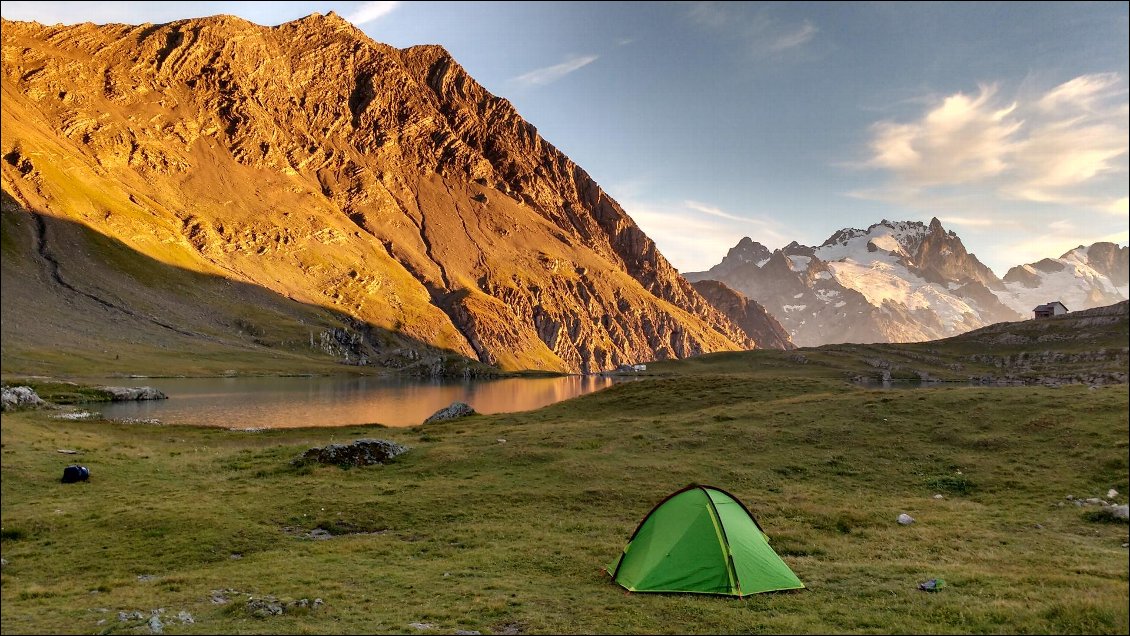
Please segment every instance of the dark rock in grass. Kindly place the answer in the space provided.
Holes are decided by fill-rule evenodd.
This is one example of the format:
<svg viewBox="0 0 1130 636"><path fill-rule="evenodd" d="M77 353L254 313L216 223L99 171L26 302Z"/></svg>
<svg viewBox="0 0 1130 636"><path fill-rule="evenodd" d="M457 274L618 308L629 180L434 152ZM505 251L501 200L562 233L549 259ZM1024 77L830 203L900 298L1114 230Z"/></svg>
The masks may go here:
<svg viewBox="0 0 1130 636"><path fill-rule="evenodd" d="M1 410L5 412L14 410L43 407L47 405L45 401L41 399L33 389L27 386L17 386L13 387L3 387L0 391L0 403L2 406Z"/></svg>
<svg viewBox="0 0 1130 636"><path fill-rule="evenodd" d="M385 463L410 449L391 441L375 439L359 439L350 444L333 444L322 447L311 448L291 463L298 465L305 465L313 463L336 465L344 467L356 467Z"/></svg>
<svg viewBox="0 0 1130 636"><path fill-rule="evenodd" d="M467 404L462 402L453 402L451 405L438 411L426 419L423 423L426 424L441 421L454 419L477 414L473 408Z"/></svg>
<svg viewBox="0 0 1130 636"><path fill-rule="evenodd" d="M98 388L109 395L111 401L127 401L156 400L167 399L167 395L155 388L146 386L144 387L124 387L102 386Z"/></svg>
<svg viewBox="0 0 1130 636"><path fill-rule="evenodd" d="M1107 523L1130 523L1130 513L1126 504L1112 506L1105 506L1097 510L1092 510L1088 511L1083 514L1084 519L1092 522Z"/></svg>
<svg viewBox="0 0 1130 636"><path fill-rule="evenodd" d="M140 610L135 610L131 612L121 611L118 612L118 618L119 622L125 622L137 620L144 620L145 616Z"/></svg>
<svg viewBox="0 0 1130 636"><path fill-rule="evenodd" d="M945 582L941 579L931 579L929 580L918 584L918 589L922 591L931 592L936 592L945 587Z"/></svg>
<svg viewBox="0 0 1130 636"><path fill-rule="evenodd" d="M246 607L250 614L257 618L266 618L272 616L281 616L284 612L284 606L274 596L269 596L262 598L250 598L247 602Z"/></svg>
<svg viewBox="0 0 1130 636"><path fill-rule="evenodd" d="M84 466L72 465L64 469L61 481L63 483L74 483L82 481L88 481L90 476L90 472L88 468Z"/></svg>
<svg viewBox="0 0 1130 636"><path fill-rule="evenodd" d="M234 596L239 594L238 590L227 588L223 589L215 590L211 590L210 601L214 604L226 604L230 601L229 596Z"/></svg>
<svg viewBox="0 0 1130 636"><path fill-rule="evenodd" d="M246 604L247 609L252 616L258 618L267 618L273 616L280 616L287 613L292 613L296 610L308 610L317 609L323 605L324 601L320 598L316 598L312 601L306 598L286 601L281 601L270 594L261 598L250 597Z"/></svg>

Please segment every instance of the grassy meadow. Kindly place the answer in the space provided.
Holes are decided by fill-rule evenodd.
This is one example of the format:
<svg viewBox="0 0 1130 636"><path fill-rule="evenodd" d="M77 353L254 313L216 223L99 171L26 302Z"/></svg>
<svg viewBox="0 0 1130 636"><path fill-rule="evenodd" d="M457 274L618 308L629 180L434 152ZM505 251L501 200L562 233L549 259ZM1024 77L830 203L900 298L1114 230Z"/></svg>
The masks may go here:
<svg viewBox="0 0 1130 636"><path fill-rule="evenodd" d="M366 427L245 431L54 419L50 410L2 415L2 632L7 633L149 633L154 610L167 633L633 633L1128 633L1127 526L1064 499L1103 496L1113 487L1125 503L1128 484L1128 399L1125 385L987 388L959 385L918 389L863 389L819 363L822 353L806 352L812 362L789 365L790 353L752 351L649 366L649 378L531 412L468 418L413 428ZM777 551L809 589L740 599L704 596L631 594L611 583L601 568L614 560L641 519L662 497L694 481L734 492L755 513ZM294 467L289 461L309 447L364 437L389 438L412 448L388 465L362 468ZM282 615L258 616L246 601L321 599L319 607L290 606ZM87 483L60 484L61 471L69 462L87 465L93 475ZM932 577L946 580L940 593L921 592L916 585ZM907 527L895 522L901 512L917 519ZM319 528L333 538L309 538Z"/></svg>

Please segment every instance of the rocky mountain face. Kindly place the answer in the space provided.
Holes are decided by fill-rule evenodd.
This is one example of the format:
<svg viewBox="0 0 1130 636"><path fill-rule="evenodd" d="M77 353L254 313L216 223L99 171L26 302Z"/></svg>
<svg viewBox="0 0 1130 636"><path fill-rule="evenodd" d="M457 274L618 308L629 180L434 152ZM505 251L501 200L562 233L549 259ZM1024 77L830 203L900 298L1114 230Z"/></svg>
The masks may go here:
<svg viewBox="0 0 1130 636"><path fill-rule="evenodd" d="M594 371L632 362L762 346L680 277L645 234L585 172L540 136L507 101L484 90L439 46L399 49L379 44L331 12L267 28L228 15L156 25L54 26L4 21L2 32L2 178L6 231L3 335L6 351L25 350L48 324L55 335L92 318L77 307L87 305L152 334L169 336L178 351L202 333L213 341L299 352L325 339L357 360L399 366L433 355L455 354L507 369ZM136 339L102 328L101 337L136 344ZM36 321L38 301L61 312ZM8 296L10 281L30 286ZM233 284L241 293L218 293Z"/></svg>
<svg viewBox="0 0 1130 636"><path fill-rule="evenodd" d="M685 274L690 281L717 279L759 302L779 320L799 347L846 342L913 342L948 337L1000 321L1018 320L1022 317L997 297L1006 290L1004 284L974 256L967 253L960 239L934 219L929 223L883 221L864 230L846 229L836 232L820 246L812 247L792 243L774 252L745 237L710 271Z"/></svg>
<svg viewBox="0 0 1130 636"><path fill-rule="evenodd" d="M694 288L712 305L720 310L729 318L752 340L760 344L762 348L785 349L796 349L788 333L782 325L757 302L749 299L720 282L712 280L704 280L693 283Z"/></svg>
<svg viewBox="0 0 1130 636"><path fill-rule="evenodd" d="M1001 295L1001 300L1020 313L1027 315L1038 305L1057 300L1073 311L1114 304L1130 298L1130 249L1107 242L1098 242L1088 247L1079 246L1056 259L1046 258L1037 262L1011 268L1002 280L1008 291Z"/></svg>

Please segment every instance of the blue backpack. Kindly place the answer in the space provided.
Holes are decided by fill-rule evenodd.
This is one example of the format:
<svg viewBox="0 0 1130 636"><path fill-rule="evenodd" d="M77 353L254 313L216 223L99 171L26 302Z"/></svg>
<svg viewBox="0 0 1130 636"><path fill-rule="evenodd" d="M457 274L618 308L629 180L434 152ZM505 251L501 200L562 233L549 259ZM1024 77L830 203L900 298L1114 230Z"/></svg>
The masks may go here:
<svg viewBox="0 0 1130 636"><path fill-rule="evenodd" d="M84 466L72 465L65 468L63 472L62 483L72 483L89 480L90 473L88 468Z"/></svg>

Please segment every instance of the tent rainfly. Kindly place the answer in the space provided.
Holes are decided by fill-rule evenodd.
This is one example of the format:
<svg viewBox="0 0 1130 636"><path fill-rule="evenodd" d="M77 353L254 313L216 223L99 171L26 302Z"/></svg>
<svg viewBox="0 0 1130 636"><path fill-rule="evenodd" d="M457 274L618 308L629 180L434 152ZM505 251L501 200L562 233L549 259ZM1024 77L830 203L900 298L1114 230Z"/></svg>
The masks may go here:
<svg viewBox="0 0 1130 636"><path fill-rule="evenodd" d="M742 597L765 592L805 588L803 584L768 544L768 538L747 508L734 496L717 488L692 484L662 500L640 523L618 560L607 568L614 582L633 592L675 592L713 594Z"/></svg>

